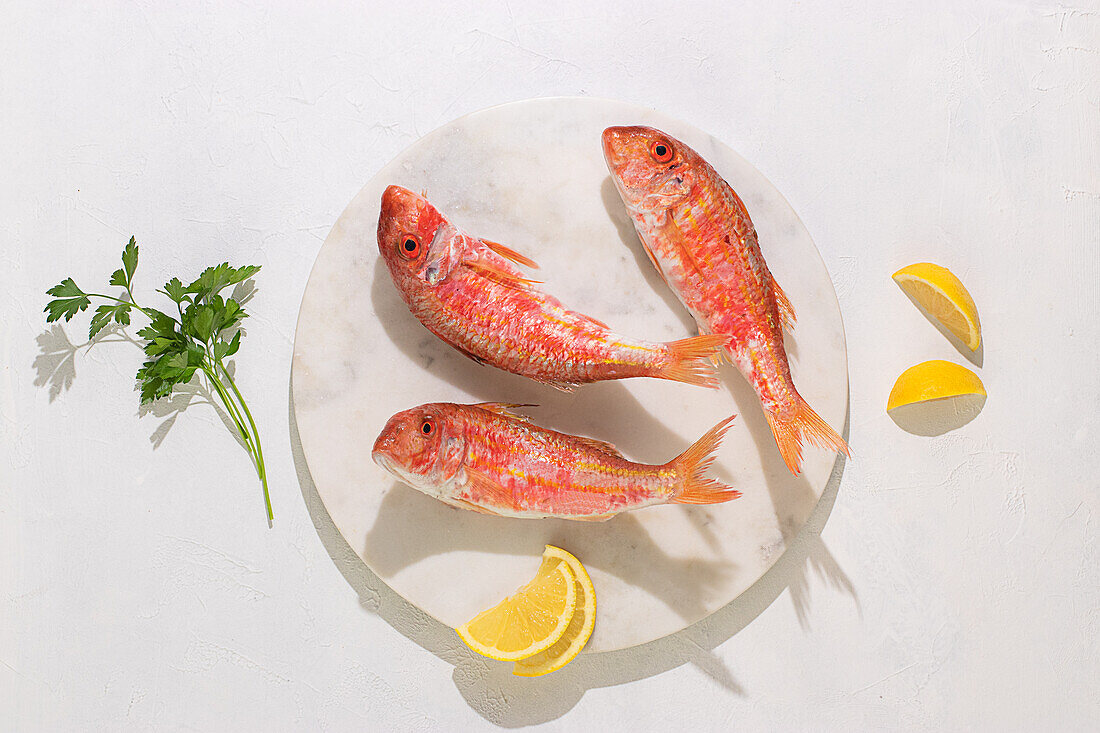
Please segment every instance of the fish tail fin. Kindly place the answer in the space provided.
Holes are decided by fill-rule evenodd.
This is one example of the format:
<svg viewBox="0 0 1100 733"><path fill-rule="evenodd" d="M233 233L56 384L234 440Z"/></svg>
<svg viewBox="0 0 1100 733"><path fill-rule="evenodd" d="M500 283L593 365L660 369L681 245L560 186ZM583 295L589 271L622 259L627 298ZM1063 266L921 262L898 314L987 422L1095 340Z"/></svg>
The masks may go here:
<svg viewBox="0 0 1100 733"><path fill-rule="evenodd" d="M715 460L715 453L735 416L730 416L712 428L678 457L668 464L676 469L683 477L677 493L670 499L670 503L691 504L708 504L725 502L740 497L742 492L705 475Z"/></svg>
<svg viewBox="0 0 1100 733"><path fill-rule="evenodd" d="M764 411L784 461L792 474L798 475L801 471L803 438L817 447L843 453L850 457L850 449L845 440L812 409L804 399L796 395L797 406L793 417L782 418L768 411Z"/></svg>
<svg viewBox="0 0 1100 733"><path fill-rule="evenodd" d="M669 351L668 363L654 376L704 387L717 388L718 382L714 367L709 360L717 356L727 340L727 336L708 334L683 339L666 344Z"/></svg>

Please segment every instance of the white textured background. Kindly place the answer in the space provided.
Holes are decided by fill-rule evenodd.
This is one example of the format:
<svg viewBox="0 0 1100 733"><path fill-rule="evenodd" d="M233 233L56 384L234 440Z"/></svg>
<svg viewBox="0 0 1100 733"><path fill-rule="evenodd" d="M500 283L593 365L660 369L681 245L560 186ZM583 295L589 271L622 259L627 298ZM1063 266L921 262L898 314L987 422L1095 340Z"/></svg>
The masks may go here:
<svg viewBox="0 0 1100 733"><path fill-rule="evenodd" d="M0 717L15 729L314 730L450 730L543 724L546 729L770 728L1077 729L1100 726L1100 550L1097 543L1100 327L1100 5L1039 2L760 4L587 3L489 8L482 3L350 3L316 11L303 3L109 4L2 3L0 31L0 674ZM783 191L807 224L833 275L848 329L853 451L824 532L807 536L740 604L680 636L634 651L586 658L540 682L520 681L454 647L453 638L376 586L332 532L293 448L287 397L292 333L308 270L328 228L365 181L404 146L446 120L501 101L557 94L606 96L649 105L710 131L743 154ZM68 274L90 290L104 284L130 234L143 246L139 293L227 258L264 265L237 371L265 438L277 524L268 531L252 467L209 406L194 404L174 422L167 408L139 418L131 379L141 357L128 343L102 343L67 360L66 338L43 330L44 290ZM884 413L885 396L899 371L927 357L963 360L888 280L894 268L927 258L959 273L979 304L986 342L981 374L991 398L975 422L937 439L904 434ZM73 345L82 345L87 315L66 330Z"/></svg>

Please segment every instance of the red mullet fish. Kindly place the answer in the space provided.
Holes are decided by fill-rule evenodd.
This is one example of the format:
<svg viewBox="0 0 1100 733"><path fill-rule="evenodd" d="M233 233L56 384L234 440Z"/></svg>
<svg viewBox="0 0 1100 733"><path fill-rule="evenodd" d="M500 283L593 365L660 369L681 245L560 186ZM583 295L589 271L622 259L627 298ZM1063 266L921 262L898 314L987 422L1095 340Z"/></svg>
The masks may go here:
<svg viewBox="0 0 1100 733"><path fill-rule="evenodd" d="M607 127L602 136L606 162L651 262L695 318L701 334L723 335L727 355L755 388L785 463L793 474L801 473L803 438L822 448L849 454L847 443L800 396L793 383L783 340L783 329L794 324L794 309L764 262L753 225L742 200L710 164L684 143L652 127Z"/></svg>
<svg viewBox="0 0 1100 733"><path fill-rule="evenodd" d="M488 514L524 518L551 517L591 521L605 520L622 511L664 503L705 504L724 502L739 497L741 492L705 475L733 416L719 423L677 458L662 465L639 464L624 458L612 444L542 428L511 412L518 405L491 403L471 405L433 402L391 416L375 443L371 456L379 466L420 491L453 506Z"/></svg>
<svg viewBox="0 0 1100 733"><path fill-rule="evenodd" d="M536 268L536 263L503 245L471 236L449 222L427 199L399 186L389 186L383 194L377 233L378 248L404 301L416 317L433 333L472 359L564 389L583 383L632 377L655 377L709 387L718 387L711 359L726 340L721 336L703 335L666 343L640 341L621 336L596 319L568 309L516 269L514 263Z"/></svg>

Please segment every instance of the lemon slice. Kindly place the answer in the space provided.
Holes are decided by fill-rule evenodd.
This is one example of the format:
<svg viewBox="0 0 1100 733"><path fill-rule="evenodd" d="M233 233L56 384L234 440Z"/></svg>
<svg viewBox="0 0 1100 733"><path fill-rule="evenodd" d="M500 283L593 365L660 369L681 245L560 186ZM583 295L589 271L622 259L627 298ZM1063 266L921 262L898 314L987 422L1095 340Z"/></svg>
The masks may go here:
<svg viewBox="0 0 1100 733"><path fill-rule="evenodd" d="M569 566L575 576L576 608L572 618L561 638L546 650L515 663L513 669L515 675L530 677L541 676L562 668L577 656L590 638L594 627L596 607L595 593L590 577L580 562L571 554L557 547L546 545L543 558L556 557L563 563Z"/></svg>
<svg viewBox="0 0 1100 733"><path fill-rule="evenodd" d="M559 640L566 630L574 614L577 599L575 577L569 565L557 557L549 557L544 553L542 564L535 576L528 584L495 606L482 612L455 631L474 652L502 661L517 661L546 650Z"/></svg>
<svg viewBox="0 0 1100 733"><path fill-rule="evenodd" d="M901 406L964 395L975 395L986 396L986 390L977 375L969 369L960 365L942 360L931 360L916 365L904 371L897 379L889 395L887 407L888 411Z"/></svg>
<svg viewBox="0 0 1100 733"><path fill-rule="evenodd" d="M917 263L901 269L894 273L892 278L912 299L932 317L958 338L972 351L976 351L981 342L980 324L974 300L956 276L944 267L930 263Z"/></svg>

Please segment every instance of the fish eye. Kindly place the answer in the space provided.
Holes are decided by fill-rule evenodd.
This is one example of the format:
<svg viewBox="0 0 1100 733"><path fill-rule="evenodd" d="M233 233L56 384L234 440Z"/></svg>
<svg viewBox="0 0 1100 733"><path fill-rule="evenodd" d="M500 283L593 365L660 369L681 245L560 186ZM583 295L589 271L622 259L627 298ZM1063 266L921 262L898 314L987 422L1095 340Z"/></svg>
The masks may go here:
<svg viewBox="0 0 1100 733"><path fill-rule="evenodd" d="M428 436L432 435L435 429L434 420L431 418L425 418L421 423L420 427L420 431L423 435Z"/></svg>
<svg viewBox="0 0 1100 733"><path fill-rule="evenodd" d="M398 247L401 254L407 259L414 259L419 256L421 249L421 243L419 237L410 233L406 233L401 236L400 242Z"/></svg>
<svg viewBox="0 0 1100 733"><path fill-rule="evenodd" d="M650 150L651 156L657 163L666 163L672 160L674 153L672 146L665 141L661 140L656 140L651 145Z"/></svg>

